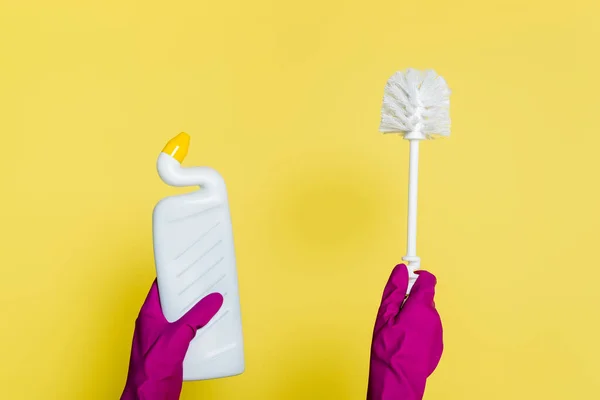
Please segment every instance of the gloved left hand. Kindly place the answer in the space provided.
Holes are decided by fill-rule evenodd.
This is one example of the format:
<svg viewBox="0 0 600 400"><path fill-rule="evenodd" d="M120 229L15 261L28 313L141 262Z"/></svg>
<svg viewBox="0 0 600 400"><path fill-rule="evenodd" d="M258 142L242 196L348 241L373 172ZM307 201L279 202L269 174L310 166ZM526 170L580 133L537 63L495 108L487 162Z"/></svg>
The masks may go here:
<svg viewBox="0 0 600 400"><path fill-rule="evenodd" d="M194 337L198 329L206 325L219 310L223 302L223 297L217 293L209 294L201 300L178 321L169 324L161 310L156 279L153 283L136 321L131 353L128 376L121 400L177 400L180 396L183 380L183 362L190 343Z"/></svg>

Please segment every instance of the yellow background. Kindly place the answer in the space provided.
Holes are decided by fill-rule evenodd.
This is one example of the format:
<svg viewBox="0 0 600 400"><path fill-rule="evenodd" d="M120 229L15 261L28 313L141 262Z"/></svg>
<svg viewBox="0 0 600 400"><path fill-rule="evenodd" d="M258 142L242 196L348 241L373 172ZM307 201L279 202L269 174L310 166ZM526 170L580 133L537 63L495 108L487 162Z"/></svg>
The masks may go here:
<svg viewBox="0 0 600 400"><path fill-rule="evenodd" d="M183 399L364 399L372 325L387 275L404 254L408 147L402 139L377 133L383 87L391 73L408 67L436 69L451 85L452 137L423 144L421 155L418 252L425 267L439 276L437 302L444 321L446 349L440 366L429 382L426 399L488 400L499 399L599 399L599 276L597 255L600 220L598 108L599 104L598 7L593 1L502 0L484 1L274 1L2 1L0 8L0 114L1 156L0 399L117 399L125 380L134 320L154 274L151 235L151 209L159 199L182 191L165 186L156 175L155 159L167 140L182 130L191 133L192 143L186 165L210 165L220 170L228 183L237 249L248 371L238 378L184 384Z"/></svg>

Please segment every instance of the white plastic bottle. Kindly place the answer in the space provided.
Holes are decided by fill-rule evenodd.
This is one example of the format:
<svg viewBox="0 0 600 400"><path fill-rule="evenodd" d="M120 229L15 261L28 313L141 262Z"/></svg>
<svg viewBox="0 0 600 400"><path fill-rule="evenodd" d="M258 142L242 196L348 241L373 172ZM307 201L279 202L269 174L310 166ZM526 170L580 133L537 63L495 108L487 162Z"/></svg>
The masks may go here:
<svg viewBox="0 0 600 400"><path fill-rule="evenodd" d="M238 285L232 228L226 187L223 179L214 169L206 167L182 167L181 163L187 154L190 138L186 133L181 133L168 142L158 158L157 167L159 175L164 182L172 186L199 186L199 190L162 199L155 207L153 215L153 230L154 252L158 285L162 310L167 320L172 322L180 318L203 297L212 292L221 293L224 297L223 305L207 326L200 329L191 343L183 363L183 377L184 381L213 379L244 373L245 366Z"/></svg>

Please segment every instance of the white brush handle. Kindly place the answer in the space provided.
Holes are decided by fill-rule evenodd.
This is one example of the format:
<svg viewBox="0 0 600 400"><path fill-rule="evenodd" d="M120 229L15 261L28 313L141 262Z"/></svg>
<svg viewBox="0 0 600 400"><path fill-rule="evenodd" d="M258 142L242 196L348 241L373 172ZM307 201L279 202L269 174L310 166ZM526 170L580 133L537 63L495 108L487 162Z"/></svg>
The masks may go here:
<svg viewBox="0 0 600 400"><path fill-rule="evenodd" d="M420 259L416 253L417 225L417 210L418 188L418 173L419 151L419 139L410 139L409 174L408 203L408 212L407 251L406 256L402 259L408 263L409 279L407 294L410 292L417 278L417 276L414 271L420 268Z"/></svg>

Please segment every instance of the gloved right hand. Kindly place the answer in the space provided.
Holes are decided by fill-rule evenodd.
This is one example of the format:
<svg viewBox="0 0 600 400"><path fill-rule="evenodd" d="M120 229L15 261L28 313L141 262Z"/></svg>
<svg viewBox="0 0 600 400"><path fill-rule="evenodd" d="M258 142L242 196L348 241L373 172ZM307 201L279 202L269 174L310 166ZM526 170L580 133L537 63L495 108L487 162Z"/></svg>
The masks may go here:
<svg viewBox="0 0 600 400"><path fill-rule="evenodd" d="M427 379L437 367L443 351L443 332L441 320L434 303L436 279L431 273L424 271L417 271L418 277L408 297L404 302L409 280L408 269L403 263L395 267L386 285L376 320L372 342L367 400L422 400Z"/></svg>

